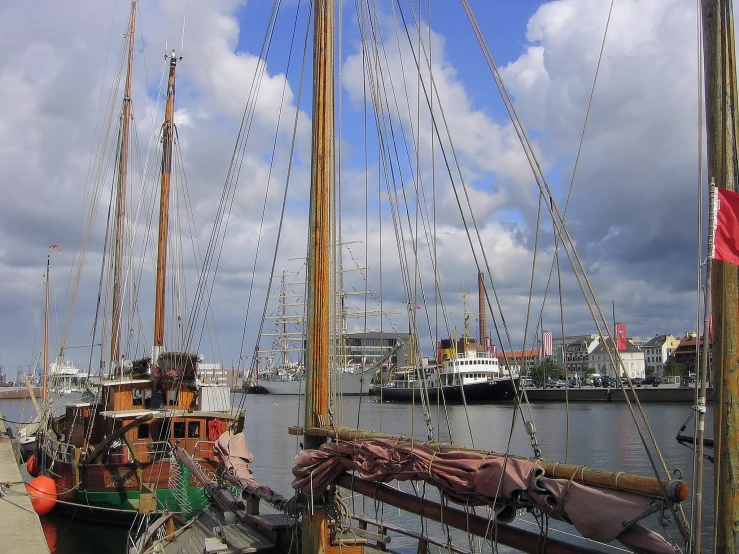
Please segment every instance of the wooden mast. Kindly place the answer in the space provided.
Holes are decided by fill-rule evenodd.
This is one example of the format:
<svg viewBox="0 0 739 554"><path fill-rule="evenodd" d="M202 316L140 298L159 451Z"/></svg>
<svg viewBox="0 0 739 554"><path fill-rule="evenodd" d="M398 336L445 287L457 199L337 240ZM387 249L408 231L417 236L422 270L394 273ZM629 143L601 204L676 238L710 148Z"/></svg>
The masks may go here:
<svg viewBox="0 0 739 554"><path fill-rule="evenodd" d="M49 327L49 290L50 256L47 254L47 260L45 286L45 301L44 324L43 360L42 377L42 405L46 405L48 401L48 379L49 361L48 357Z"/></svg>
<svg viewBox="0 0 739 554"><path fill-rule="evenodd" d="M330 201L333 175L334 103L334 0L315 0L314 8L312 139L311 178L307 267L307 316L305 427L318 426L328 423L329 339L329 298L330 238L331 220ZM303 514L302 553L323 553L330 550L325 506L312 503ZM305 435L304 444L306 449L319 448L326 438Z"/></svg>
<svg viewBox="0 0 739 554"><path fill-rule="evenodd" d="M739 519L739 456L739 412L735 407L739 401L739 278L739 266L715 260L712 269L712 297L714 324L713 362L715 459L715 552L737 552L739 548L739 529L736 523ZM702 0L705 93L709 180L714 180L718 187L737 192L737 156L736 143L739 132L736 117L738 110L733 17L731 0Z"/></svg>
<svg viewBox="0 0 739 554"><path fill-rule="evenodd" d="M121 136L119 157L118 178L116 193L116 208L115 215L112 311L111 341L110 350L110 364L117 364L120 360L120 333L121 307L121 279L125 234L125 215L126 185L129 143L129 136L131 113L131 79L134 48L135 17L136 11L136 0L132 0L128 34L128 54L126 78L121 116Z"/></svg>
<svg viewBox="0 0 739 554"><path fill-rule="evenodd" d="M170 62L164 122L162 126L162 153L160 203L160 211L158 235L158 247L155 294L154 347L153 346L152 364L156 366L159 354L164 352L164 325L165 287L169 210L169 204L173 143L175 130L174 119L174 110L176 66L178 58L173 51L169 56Z"/></svg>
<svg viewBox="0 0 739 554"><path fill-rule="evenodd" d="M332 176L334 124L333 60L334 0L315 0L314 21L315 26L313 72L313 134L311 191L310 195L307 305L306 400L305 421L307 426L321 425L328 414L329 293L330 193ZM324 441L306 437L305 448L317 448Z"/></svg>

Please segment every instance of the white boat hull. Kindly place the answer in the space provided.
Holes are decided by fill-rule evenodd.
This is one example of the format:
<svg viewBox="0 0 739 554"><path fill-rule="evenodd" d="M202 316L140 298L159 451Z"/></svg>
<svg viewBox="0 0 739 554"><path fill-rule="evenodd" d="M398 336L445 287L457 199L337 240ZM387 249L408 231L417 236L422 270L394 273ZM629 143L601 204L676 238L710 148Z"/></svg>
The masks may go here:
<svg viewBox="0 0 739 554"><path fill-rule="evenodd" d="M369 374L350 373L348 372L341 375L338 386L343 396L356 396L369 394L371 387ZM297 395L305 393L305 379L277 381L265 380L260 379L259 386L264 388L269 394L280 395Z"/></svg>

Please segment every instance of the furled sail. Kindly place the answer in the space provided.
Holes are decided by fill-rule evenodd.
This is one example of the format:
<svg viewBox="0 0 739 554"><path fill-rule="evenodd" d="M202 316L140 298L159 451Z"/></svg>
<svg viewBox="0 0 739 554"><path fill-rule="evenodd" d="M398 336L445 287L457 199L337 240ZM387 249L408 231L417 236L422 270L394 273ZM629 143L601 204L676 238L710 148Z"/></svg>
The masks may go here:
<svg viewBox="0 0 739 554"><path fill-rule="evenodd" d="M651 497L583 485L572 480L546 477L542 466L532 461L472 451L441 452L413 442L379 438L346 442L341 441L322 444L321 449L304 450L297 456L292 486L307 495L320 496L343 471L354 471L359 478L377 482L416 480L435 485L445 499L466 506L492 506L502 519L510 519L517 509L539 510L553 518L570 523L586 538L604 542L617 540L634 551L664 553L677 552L662 536L649 530L636 522L660 508L663 503Z"/></svg>

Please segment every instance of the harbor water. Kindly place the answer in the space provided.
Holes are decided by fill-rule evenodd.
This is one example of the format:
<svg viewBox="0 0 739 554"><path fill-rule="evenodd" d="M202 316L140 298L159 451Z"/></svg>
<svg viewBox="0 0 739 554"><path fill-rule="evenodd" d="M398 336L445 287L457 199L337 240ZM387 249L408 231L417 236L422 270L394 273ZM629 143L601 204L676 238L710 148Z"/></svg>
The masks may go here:
<svg viewBox="0 0 739 554"><path fill-rule="evenodd" d="M538 442L543 458L642 475L654 474L627 404L600 402L566 404L558 402L532 404L530 416L527 406L522 409L525 419L534 418ZM300 438L288 434L287 427L299 425L304 407L298 396L238 395L234 396L234 406L242 405L246 413L245 429L250 449L255 456L252 466L256 479L285 496L290 496L294 458L300 448ZM431 422L437 440L465 446L529 457L534 456L531 440L524 429L521 412L515 413L511 404L431 407ZM335 409L338 424L364 429L404 435L426 440L427 430L421 406L378 402L372 397L347 397ZM126 527L103 527L53 513L41 519L53 552L63 554L107 553L114 554L126 552ZM675 436L691 414L690 403L644 403L643 407L651 430L655 437L670 473L677 469L692 487L693 451L675 441ZM375 520L384 520L420 531L421 520L387 506L383 511L370 500L358 497L348 500L353 510ZM713 543L713 465L706 460L704 469L703 546L709 552ZM10 421L30 421L35 414L28 400L0 400L0 409ZM646 525L683 544L673 519L664 529L657 514L646 519ZM412 539L392 534L393 550L415 552L416 544ZM550 537L568 541L569 527L550 523ZM410 483L401 483L401 489L433 500L437 498L432 490L414 489ZM525 514L516 524L535 532L538 524ZM429 533L445 541L447 531L439 526L428 526ZM456 545L471 549L467 538L452 532ZM712 414L710 408L707 417L707 436L712 437ZM683 503L686 514L690 519L690 499ZM643 434L648 438L649 432L639 417ZM490 551L492 547L479 544L474 548ZM684 433L692 435L692 420ZM661 463L652 448L653 457L661 469ZM479 507L476 513L486 515Z"/></svg>

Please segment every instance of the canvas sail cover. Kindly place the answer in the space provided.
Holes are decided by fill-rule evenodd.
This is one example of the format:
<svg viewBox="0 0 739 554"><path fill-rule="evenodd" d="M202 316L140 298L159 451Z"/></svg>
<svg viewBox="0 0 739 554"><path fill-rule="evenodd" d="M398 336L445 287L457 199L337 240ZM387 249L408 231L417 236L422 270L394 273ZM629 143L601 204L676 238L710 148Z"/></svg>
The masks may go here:
<svg viewBox="0 0 739 554"><path fill-rule="evenodd" d="M175 380L194 381L197 375L197 366L199 361L199 357L197 353L177 352L172 352L160 353L155 366L151 368L153 377L162 380Z"/></svg>
<svg viewBox="0 0 739 554"><path fill-rule="evenodd" d="M250 467L253 460L253 456L248 447L246 437L243 432L237 433L226 431L219 436L213 447L213 453L214 459L220 462L228 473L232 474L238 479L241 486L249 492L258 496L273 505L277 506L287 503L286 499L268 487L259 483L255 479Z"/></svg>
<svg viewBox="0 0 739 554"><path fill-rule="evenodd" d="M662 537L635 522L656 510L655 499L625 492L597 488L580 484L571 480L544 477L544 468L534 462L469 451L440 452L415 443L390 439L368 439L359 441L324 443L319 450L304 450L297 457L292 486L308 495L321 495L342 472L353 471L362 479L380 482L418 480L434 485L447 500L466 506L490 506L499 511L508 506L516 509L538 508L553 518L571 523L583 537L607 543L616 539L636 552L673 553L677 551Z"/></svg>

